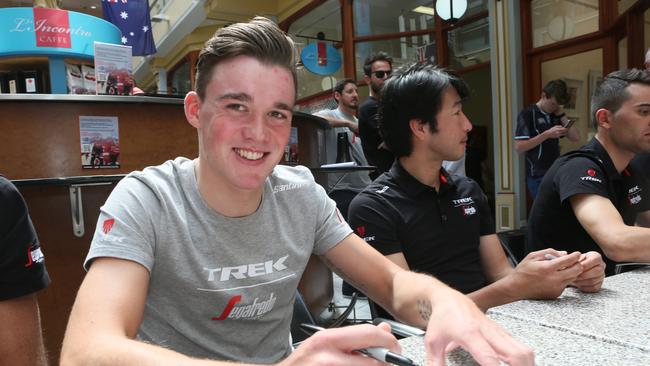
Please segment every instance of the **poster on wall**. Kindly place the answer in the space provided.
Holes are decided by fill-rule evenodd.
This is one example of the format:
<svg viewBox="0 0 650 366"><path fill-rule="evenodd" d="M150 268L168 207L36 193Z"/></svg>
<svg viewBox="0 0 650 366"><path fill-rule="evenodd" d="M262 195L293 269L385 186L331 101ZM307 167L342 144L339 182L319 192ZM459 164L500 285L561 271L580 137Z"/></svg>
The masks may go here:
<svg viewBox="0 0 650 366"><path fill-rule="evenodd" d="M99 95L132 95L134 84L132 73L132 53L131 46L127 46L95 42L94 45L95 54L94 58L95 64L96 93Z"/></svg>
<svg viewBox="0 0 650 366"><path fill-rule="evenodd" d="M90 116L79 116L80 131L81 159L82 167L87 169L116 168L120 168L119 157L120 153L118 123L118 117Z"/></svg>

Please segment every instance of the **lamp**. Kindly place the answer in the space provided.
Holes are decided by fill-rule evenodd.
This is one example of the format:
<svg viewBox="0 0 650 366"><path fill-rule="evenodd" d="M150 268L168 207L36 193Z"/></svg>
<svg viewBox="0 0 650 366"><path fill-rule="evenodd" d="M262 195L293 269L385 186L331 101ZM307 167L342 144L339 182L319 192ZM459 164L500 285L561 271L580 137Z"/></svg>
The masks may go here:
<svg viewBox="0 0 650 366"><path fill-rule="evenodd" d="M436 0L436 12L442 19L451 23L454 23L460 19L465 13L467 9L467 0Z"/></svg>

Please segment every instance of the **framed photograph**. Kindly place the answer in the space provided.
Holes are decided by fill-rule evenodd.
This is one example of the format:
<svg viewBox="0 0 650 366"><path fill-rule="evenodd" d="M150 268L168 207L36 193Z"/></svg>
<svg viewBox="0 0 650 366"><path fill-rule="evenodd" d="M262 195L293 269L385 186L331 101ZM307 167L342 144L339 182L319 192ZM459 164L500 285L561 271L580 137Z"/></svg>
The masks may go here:
<svg viewBox="0 0 650 366"><path fill-rule="evenodd" d="M569 95L569 101L565 103L563 109L567 116L576 117L580 116L582 111L582 104L584 104L583 95L583 80L571 79L563 78L567 85L567 91Z"/></svg>
<svg viewBox="0 0 650 366"><path fill-rule="evenodd" d="M596 88L599 86L603 79L602 72L599 70L589 70L588 75L588 92L589 100L591 100L591 98L595 92Z"/></svg>

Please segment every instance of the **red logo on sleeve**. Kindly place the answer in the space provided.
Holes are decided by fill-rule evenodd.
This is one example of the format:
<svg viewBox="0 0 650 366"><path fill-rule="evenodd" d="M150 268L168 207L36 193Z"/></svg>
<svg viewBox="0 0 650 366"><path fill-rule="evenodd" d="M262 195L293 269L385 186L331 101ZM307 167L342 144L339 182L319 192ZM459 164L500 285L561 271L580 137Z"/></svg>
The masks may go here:
<svg viewBox="0 0 650 366"><path fill-rule="evenodd" d="M104 234L108 234L109 232L112 228L116 219L112 218L104 221L103 226L103 230Z"/></svg>
<svg viewBox="0 0 650 366"><path fill-rule="evenodd" d="M596 171L593 169L588 169L587 172L588 175L592 177L595 177L596 175Z"/></svg>
<svg viewBox="0 0 650 366"><path fill-rule="evenodd" d="M366 234L365 227L366 226L359 226L361 227L357 227L356 230L357 234L361 237L365 237L365 232Z"/></svg>

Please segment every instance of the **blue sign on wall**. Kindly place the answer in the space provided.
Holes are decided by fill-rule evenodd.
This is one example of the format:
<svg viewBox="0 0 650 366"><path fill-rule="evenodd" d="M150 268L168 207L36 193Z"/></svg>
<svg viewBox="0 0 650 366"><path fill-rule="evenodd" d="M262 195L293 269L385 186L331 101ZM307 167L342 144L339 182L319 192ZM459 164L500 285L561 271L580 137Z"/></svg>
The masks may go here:
<svg viewBox="0 0 650 366"><path fill-rule="evenodd" d="M121 33L118 28L109 22L93 16L71 11L48 9L44 12L37 13L34 8L1 8L0 13L0 40L0 56L36 55L93 58L94 54L94 49L93 45L95 41L107 43L120 44ZM47 14L56 14L56 17L51 17ZM39 15L35 19L35 13Z"/></svg>
<svg viewBox="0 0 650 366"><path fill-rule="evenodd" d="M304 66L310 71L316 74L323 75L330 75L336 72L341 67L342 61L340 53L329 43L318 41L319 42L311 43L304 47L301 53L301 59Z"/></svg>

